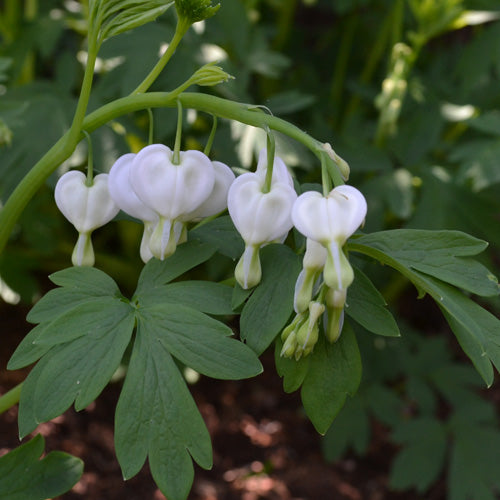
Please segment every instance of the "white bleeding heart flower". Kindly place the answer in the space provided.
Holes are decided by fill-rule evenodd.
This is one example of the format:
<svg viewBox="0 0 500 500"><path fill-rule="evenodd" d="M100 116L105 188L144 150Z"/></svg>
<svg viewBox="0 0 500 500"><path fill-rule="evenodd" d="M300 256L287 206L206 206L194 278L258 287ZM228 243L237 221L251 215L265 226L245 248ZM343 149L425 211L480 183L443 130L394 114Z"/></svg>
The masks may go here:
<svg viewBox="0 0 500 500"><path fill-rule="evenodd" d="M108 174L100 174L94 177L92 185L88 187L86 175L79 171L69 171L60 177L56 185L54 196L57 206L63 214L74 226L80 234L72 255L72 263L76 266L93 266L95 258L90 237L93 230L104 225L117 215L119 208L110 196L108 186Z"/></svg>
<svg viewBox="0 0 500 500"><path fill-rule="evenodd" d="M257 285L261 278L261 270L259 254L260 247L266 244L283 239L292 227L291 210L297 196L293 188L288 182L272 181L269 192L264 193L265 175L257 173L244 173L232 183L228 193L228 209L233 223L245 242L245 250L236 267L235 276L242 288L247 289Z"/></svg>
<svg viewBox="0 0 500 500"><path fill-rule="evenodd" d="M306 244L306 251L303 260L303 267L298 277L295 285L294 302L294 309L298 314L307 310L312 299L314 286L320 275L326 262L327 254L326 249L319 243L307 237Z"/></svg>
<svg viewBox="0 0 500 500"><path fill-rule="evenodd" d="M183 220L189 221L198 220L215 215L223 211L227 208L227 200L229 188L235 179L235 175L229 167L223 163L218 161L212 161L212 165L214 169L214 176L215 174L213 189L209 196L197 209L183 217Z"/></svg>
<svg viewBox="0 0 500 500"><path fill-rule="evenodd" d="M334 290L344 290L352 283L354 276L352 269L343 251L342 247L350 236L359 228L366 216L367 208L366 200L360 191L351 186L343 185L333 189L326 197L316 192L307 192L300 195L294 205L292 212L293 223L298 230L307 237L318 242L327 249L327 257L323 272L325 283Z"/></svg>
<svg viewBox="0 0 500 500"><path fill-rule="evenodd" d="M145 205L138 197L132 187L130 181L130 171L136 154L129 153L122 156L114 163L109 173L108 186L111 197L121 210L133 217L142 221L144 225L144 229L140 247L140 256L144 263L148 262L153 256L149 246L149 242L152 234L159 220L159 215L153 210Z"/></svg>
<svg viewBox="0 0 500 500"><path fill-rule="evenodd" d="M160 144L153 144L142 149L135 157L130 168L130 183L138 198L149 208L158 214L159 221L151 236L149 247L155 257L163 259L173 253L184 231L183 217L195 211L211 195L215 181L215 172L210 159L200 151L187 151L179 153L179 164L174 163L174 154L168 147Z"/></svg>
<svg viewBox="0 0 500 500"><path fill-rule="evenodd" d="M346 301L346 290L338 290L328 289L325 297L327 312L324 325L325 334L329 342L333 343L337 341L341 334L344 322L344 308Z"/></svg>

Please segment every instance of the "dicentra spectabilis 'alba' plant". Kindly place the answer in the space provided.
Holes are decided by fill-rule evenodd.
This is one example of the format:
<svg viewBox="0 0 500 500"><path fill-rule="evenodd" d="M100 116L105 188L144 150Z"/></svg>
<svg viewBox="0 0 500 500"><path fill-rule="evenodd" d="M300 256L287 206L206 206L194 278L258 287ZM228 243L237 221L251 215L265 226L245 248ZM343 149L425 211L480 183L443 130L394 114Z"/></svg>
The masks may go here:
<svg viewBox="0 0 500 500"><path fill-rule="evenodd" d="M140 256L144 263L148 262L153 256L149 247L149 242L154 229L159 221L159 215L153 210L145 205L138 197L132 187L130 181L130 171L136 154L130 153L122 156L114 163L109 173L108 186L110 194L117 206L123 211L129 215L142 221L144 225L144 230L140 248Z"/></svg>
<svg viewBox="0 0 500 500"><path fill-rule="evenodd" d="M95 261L94 253L90 236L93 230L106 224L118 214L119 208L111 198L108 187L108 174L100 174L94 177L91 186L87 185L87 176L79 171L69 171L62 175L58 181L55 190L55 200L59 209L63 214L74 226L79 233L79 236L72 255L72 262L74 266L92 266Z"/></svg>
<svg viewBox="0 0 500 500"><path fill-rule="evenodd" d="M259 252L260 247L271 242L283 240L292 226L291 211L297 195L293 187L293 182L283 162L280 158L275 157L271 184L268 192L264 192L267 170L265 151L260 157L256 173L246 173L238 177L232 184L228 193L228 209L233 223L245 242L245 250L236 267L235 277L242 288L247 289L254 287L261 281L261 270Z"/></svg>
<svg viewBox="0 0 500 500"><path fill-rule="evenodd" d="M333 290L344 291L351 284L354 278L353 271L342 248L346 241L359 227L365 219L367 210L366 200L360 191L351 186L343 185L334 188L326 197L317 192L306 192L299 196L294 205L292 212L292 219L295 226L304 236L318 242L325 247L327 254L323 274L326 285Z"/></svg>
<svg viewBox="0 0 500 500"><path fill-rule="evenodd" d="M183 217L195 211L201 204L205 202L212 192L215 180L214 168L209 158L203 152L192 150L179 153L179 161L177 165L174 161L174 153L167 146L159 144L153 144L142 149L135 157L130 168L130 183L138 198L149 208L158 214L159 221L151 237L149 244L150 249L154 256L162 260L172 254L184 233Z"/></svg>

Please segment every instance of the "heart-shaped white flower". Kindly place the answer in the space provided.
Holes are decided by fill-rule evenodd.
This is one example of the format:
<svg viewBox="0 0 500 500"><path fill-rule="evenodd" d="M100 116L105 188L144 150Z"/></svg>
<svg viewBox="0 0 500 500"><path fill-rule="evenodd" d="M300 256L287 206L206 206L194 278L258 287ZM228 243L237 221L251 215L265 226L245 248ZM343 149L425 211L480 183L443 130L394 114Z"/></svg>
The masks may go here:
<svg viewBox="0 0 500 500"><path fill-rule="evenodd" d="M319 193L310 191L300 195L294 205L292 212L292 219L295 226L305 236L322 244L327 249L327 257L324 272L325 283L330 287L336 290L344 290L351 284L354 277L352 269L343 251L342 247L350 236L356 231L366 217L367 207L366 201L361 192L352 186L343 185L335 188L325 197Z"/></svg>
<svg viewBox="0 0 500 500"><path fill-rule="evenodd" d="M109 193L108 186L108 174L100 174L94 177L92 186L87 186L86 181L86 175L79 171L68 171L57 182L54 195L57 206L62 213L74 226L79 233L79 237L72 256L72 261L75 266L94 265L94 255L90 235L93 230L104 225L116 216L120 208L114 202Z"/></svg>
<svg viewBox="0 0 500 500"><path fill-rule="evenodd" d="M154 144L144 148L135 156L130 171L130 181L133 189L139 198L145 205L159 214L163 218L173 220L198 208L211 194L215 180L214 168L209 158L200 151L190 151L180 152L180 164L173 164L173 152L166 146L159 144Z"/></svg>
<svg viewBox="0 0 500 500"><path fill-rule="evenodd" d="M145 205L138 197L132 187L130 181L130 171L136 154L129 153L121 156L113 165L109 172L108 187L111 196L120 209L129 215L144 222L144 229L140 247L140 256L144 263L148 262L153 256L149 246L149 242L152 234L159 220L159 215L153 210Z"/></svg>
<svg viewBox="0 0 500 500"><path fill-rule="evenodd" d="M232 183L228 193L228 208L232 221L245 242L245 251L235 270L235 276L239 284L245 289L250 288L258 284L261 278L261 270L259 256L259 250L261 246L275 241L282 241L292 227L291 210L297 196L292 186L287 182L271 182L270 190L264 194L265 175L256 172L243 174Z"/></svg>

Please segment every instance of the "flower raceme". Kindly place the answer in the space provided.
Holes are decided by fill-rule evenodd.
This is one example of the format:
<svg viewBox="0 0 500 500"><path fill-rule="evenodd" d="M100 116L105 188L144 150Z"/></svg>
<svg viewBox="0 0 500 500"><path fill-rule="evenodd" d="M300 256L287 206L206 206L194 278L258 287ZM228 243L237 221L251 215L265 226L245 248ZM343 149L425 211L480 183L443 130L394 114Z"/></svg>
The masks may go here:
<svg viewBox="0 0 500 500"><path fill-rule="evenodd" d="M306 192L298 197L293 207L292 219L295 226L306 238L306 250L303 260L303 268L297 279L295 287L294 306L297 315L289 326L282 333L283 346L281 356L298 358L308 355L313 349L318 337L317 333L319 316L324 315L324 330L328 342L335 342L341 334L344 318L344 309L348 287L354 279L354 274L342 247L363 222L367 211L367 205L364 196L353 186L342 185L335 188L325 197L316 192ZM315 285L318 281L322 271L324 283L320 287L317 300L313 300Z"/></svg>
<svg viewBox="0 0 500 500"><path fill-rule="evenodd" d="M110 196L108 188L108 174L100 174L94 177L91 185L87 185L86 175L79 171L69 171L62 175L58 181L55 190L55 200L59 209L67 219L71 222L78 232L79 236L72 255L72 262L74 266L93 266L95 259L91 239L92 231L106 224L117 215L119 208Z"/></svg>
<svg viewBox="0 0 500 500"><path fill-rule="evenodd" d="M297 195L293 187L293 181L283 161L278 157L274 158L272 178L268 191L264 193L267 173L267 154L264 149L260 154L256 172L242 174L232 183L228 193L228 209L233 223L245 242L245 250L236 267L235 277L242 288L247 289L254 287L261 281L261 269L259 251L262 246L277 241L283 241L292 227L291 211Z"/></svg>

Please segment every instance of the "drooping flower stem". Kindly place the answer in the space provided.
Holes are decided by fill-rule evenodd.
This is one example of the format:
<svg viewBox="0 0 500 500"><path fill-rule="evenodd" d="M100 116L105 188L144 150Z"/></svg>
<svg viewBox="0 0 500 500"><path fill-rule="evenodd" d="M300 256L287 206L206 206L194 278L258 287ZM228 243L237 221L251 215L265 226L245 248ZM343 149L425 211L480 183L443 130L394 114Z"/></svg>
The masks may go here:
<svg viewBox="0 0 500 500"><path fill-rule="evenodd" d="M274 136L268 126L266 126L267 138L267 166L265 182L262 191L264 193L268 193L271 188L273 170L275 155L275 141Z"/></svg>
<svg viewBox="0 0 500 500"><path fill-rule="evenodd" d="M154 117L151 108L147 109L149 119L149 123L148 140L148 145L152 145L154 138Z"/></svg>
<svg viewBox="0 0 500 500"><path fill-rule="evenodd" d="M210 134L207 141L206 145L204 149L204 154L207 156L211 155L210 154L214 139L217 128L217 118L214 114L213 117L213 122Z"/></svg>
<svg viewBox="0 0 500 500"><path fill-rule="evenodd" d="M86 185L90 187L91 186L93 185L93 151L91 139L89 134L85 131L83 131L84 134L87 140L88 149L87 172Z"/></svg>
<svg viewBox="0 0 500 500"><path fill-rule="evenodd" d="M182 132L183 120L183 108L180 100L177 100L177 111L178 109L177 126L174 147L172 159L172 163L175 165L180 165L180 152Z"/></svg>
<svg viewBox="0 0 500 500"><path fill-rule="evenodd" d="M207 94L184 92L185 84L170 92L155 92L132 95L116 100L103 106L91 113L83 120L81 129L74 140L70 140L70 131L63 135L57 142L37 163L20 182L9 198L0 212L0 254L3 249L20 215L28 203L50 175L60 164L70 157L79 141L84 138L83 129L89 133L119 117L134 112L150 108L173 107L177 106L177 99L186 108L195 109L209 114L261 128L267 126L271 129L282 133L302 144L312 151L320 160L325 153L323 144L289 122L261 111L253 106L228 100ZM336 170L335 165L326 158L328 169Z"/></svg>

